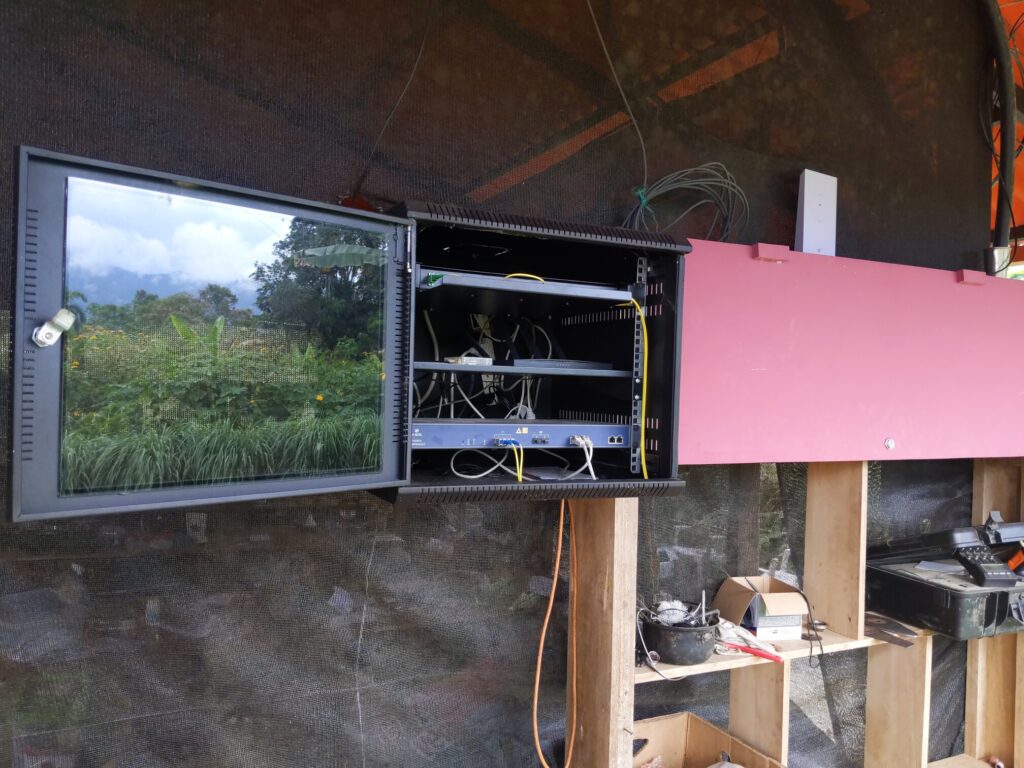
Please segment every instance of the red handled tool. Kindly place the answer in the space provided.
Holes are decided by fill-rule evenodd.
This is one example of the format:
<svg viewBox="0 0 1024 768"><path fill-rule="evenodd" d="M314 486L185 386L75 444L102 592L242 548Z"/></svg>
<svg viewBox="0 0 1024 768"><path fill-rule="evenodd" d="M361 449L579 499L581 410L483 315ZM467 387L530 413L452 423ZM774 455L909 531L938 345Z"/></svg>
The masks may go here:
<svg viewBox="0 0 1024 768"><path fill-rule="evenodd" d="M783 658L775 654L755 648L735 643L729 642L719 641L719 644L723 645L728 648L737 650L762 658L775 662L781 663L785 662Z"/></svg>

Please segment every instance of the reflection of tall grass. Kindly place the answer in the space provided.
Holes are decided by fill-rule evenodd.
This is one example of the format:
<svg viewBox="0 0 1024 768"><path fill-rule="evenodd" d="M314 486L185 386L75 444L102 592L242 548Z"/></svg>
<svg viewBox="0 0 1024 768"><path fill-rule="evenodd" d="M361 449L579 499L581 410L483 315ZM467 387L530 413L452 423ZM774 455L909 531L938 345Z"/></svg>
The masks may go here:
<svg viewBox="0 0 1024 768"><path fill-rule="evenodd" d="M170 429L150 429L120 436L101 436L90 438L76 431L65 432L62 444L62 483L66 491L113 488L129 491L154 487L169 481L177 472L172 463L174 437Z"/></svg>
<svg viewBox="0 0 1024 768"><path fill-rule="evenodd" d="M135 491L177 484L208 484L287 476L378 471L380 467L380 418L373 413L313 418L256 424L241 428L226 421L209 423L187 422L169 427L143 428L134 433L89 437L73 429L64 433L61 475L64 493L107 491Z"/></svg>
<svg viewBox="0 0 1024 768"><path fill-rule="evenodd" d="M365 466L366 457L373 457L374 464L378 462L380 425L380 419L371 413L347 417L335 416L331 418L295 420L277 424L270 433L270 453L284 466L302 467L307 471L327 471L338 465L339 460L342 465Z"/></svg>
<svg viewBox="0 0 1024 768"><path fill-rule="evenodd" d="M174 451L180 462L178 480L188 480L202 484L214 483L220 480L256 477L270 473L273 459L267 454L267 438L261 425L241 429L224 420L207 424L185 422L180 431Z"/></svg>

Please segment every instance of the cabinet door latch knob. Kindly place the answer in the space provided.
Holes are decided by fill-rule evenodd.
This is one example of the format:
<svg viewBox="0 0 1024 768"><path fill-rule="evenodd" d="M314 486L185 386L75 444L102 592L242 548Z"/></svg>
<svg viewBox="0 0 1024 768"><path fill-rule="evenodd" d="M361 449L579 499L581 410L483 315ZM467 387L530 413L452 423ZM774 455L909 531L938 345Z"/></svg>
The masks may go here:
<svg viewBox="0 0 1024 768"><path fill-rule="evenodd" d="M43 348L52 346L58 342L63 333L71 328L76 320L74 313L63 307L57 312L55 316L33 330L32 339L37 346Z"/></svg>

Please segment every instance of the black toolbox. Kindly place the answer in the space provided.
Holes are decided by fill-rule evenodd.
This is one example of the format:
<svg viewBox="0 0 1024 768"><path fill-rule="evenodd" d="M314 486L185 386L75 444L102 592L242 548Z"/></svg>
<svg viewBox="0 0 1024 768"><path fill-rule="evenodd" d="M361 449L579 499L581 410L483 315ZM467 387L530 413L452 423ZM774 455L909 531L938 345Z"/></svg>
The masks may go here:
<svg viewBox="0 0 1024 768"><path fill-rule="evenodd" d="M941 560L929 565L946 566L949 572L921 569L919 562L882 564L868 562L866 576L866 601L868 609L916 626L930 629L958 640L964 640L1020 631L1024 626L1021 621L1024 604L1024 581L1015 587L979 587L955 560Z"/></svg>

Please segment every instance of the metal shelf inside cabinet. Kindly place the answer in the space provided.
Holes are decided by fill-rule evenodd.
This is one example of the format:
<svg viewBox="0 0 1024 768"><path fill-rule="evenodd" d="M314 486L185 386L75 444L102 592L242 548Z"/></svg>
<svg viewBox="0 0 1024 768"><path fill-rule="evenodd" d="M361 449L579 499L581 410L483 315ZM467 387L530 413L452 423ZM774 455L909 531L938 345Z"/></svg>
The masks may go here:
<svg viewBox="0 0 1024 768"><path fill-rule="evenodd" d="M513 377L520 376L548 376L629 379L633 372L619 370L583 367L532 366L528 365L490 365L456 364L440 362L417 362L412 365L416 371L485 375L496 375Z"/></svg>
<svg viewBox="0 0 1024 768"><path fill-rule="evenodd" d="M431 268L427 266L418 266L415 284L418 289L424 291L438 290L446 287L545 296L560 299L587 299L617 303L628 303L632 297L632 293L626 289L570 282L546 281L514 277L508 278L496 275Z"/></svg>

